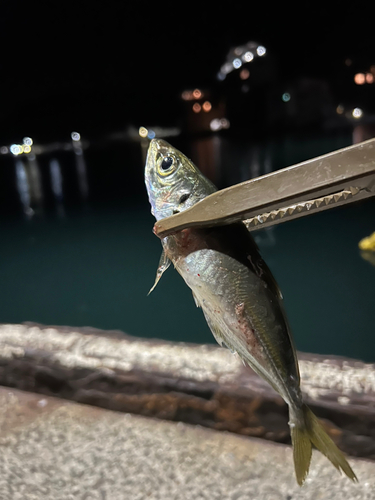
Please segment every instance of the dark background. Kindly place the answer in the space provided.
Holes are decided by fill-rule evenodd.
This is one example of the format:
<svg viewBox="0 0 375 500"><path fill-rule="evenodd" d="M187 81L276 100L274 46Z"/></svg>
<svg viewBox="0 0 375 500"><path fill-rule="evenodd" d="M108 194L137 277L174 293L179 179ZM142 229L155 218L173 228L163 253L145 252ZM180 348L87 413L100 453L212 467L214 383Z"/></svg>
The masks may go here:
<svg viewBox="0 0 375 500"><path fill-rule="evenodd" d="M340 98L353 99L359 89L354 85L352 77L356 67L363 71L374 56L374 22L370 11L355 2L304 2L299 4L286 2L201 3L125 2L83 0L74 2L3 2L1 9L1 31L0 83L1 109L0 136L9 143L25 133L42 141L63 138L72 127L84 134L103 134L132 123L138 126L148 122L169 125L180 121L179 96L182 89L215 86L215 77L230 48L251 40L261 42L276 61L278 82L303 77L317 77L328 81L338 104ZM349 78L344 62L349 57L353 62ZM374 106L373 91L367 103Z"/></svg>

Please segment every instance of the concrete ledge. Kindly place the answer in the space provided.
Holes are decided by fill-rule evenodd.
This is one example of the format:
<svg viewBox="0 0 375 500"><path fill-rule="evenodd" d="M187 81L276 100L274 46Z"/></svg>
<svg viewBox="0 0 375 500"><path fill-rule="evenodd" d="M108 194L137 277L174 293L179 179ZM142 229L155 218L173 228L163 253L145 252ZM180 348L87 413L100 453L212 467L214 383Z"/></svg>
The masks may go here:
<svg viewBox="0 0 375 500"><path fill-rule="evenodd" d="M0 384L46 395L52 395L113 410L206 426L214 429L286 443L290 440L288 425L287 407L281 398L262 380L227 350L214 346L185 344L133 338L120 332L106 332L90 328L54 327L32 324L18 325L0 325ZM351 455L375 459L375 366L339 357L299 354L302 379L302 387L306 400L324 421L327 431L343 451Z"/></svg>
<svg viewBox="0 0 375 500"><path fill-rule="evenodd" d="M320 453L314 453L310 475L302 489L296 484L292 463L292 452L290 447L252 438L248 438L179 423L168 422L115 412L7 388L0 388L0 498L6 500L76 499L95 500L179 500L183 499L232 500L259 499L263 500L336 499L375 499L375 463L358 459L349 460L359 479L359 484L355 484L339 474Z"/></svg>

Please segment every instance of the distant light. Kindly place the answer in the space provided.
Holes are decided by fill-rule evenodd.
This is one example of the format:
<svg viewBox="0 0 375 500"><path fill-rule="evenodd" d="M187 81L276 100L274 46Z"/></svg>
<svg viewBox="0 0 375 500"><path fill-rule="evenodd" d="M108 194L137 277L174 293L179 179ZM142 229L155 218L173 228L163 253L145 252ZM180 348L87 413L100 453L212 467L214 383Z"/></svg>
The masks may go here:
<svg viewBox="0 0 375 500"><path fill-rule="evenodd" d="M182 99L186 101L191 100L193 98L192 93L193 92L189 91L185 90L187 91L183 91L181 95Z"/></svg>
<svg viewBox="0 0 375 500"><path fill-rule="evenodd" d="M151 139L155 138L155 134L156 135L154 131L153 130L149 130L147 136L150 140Z"/></svg>
<svg viewBox="0 0 375 500"><path fill-rule="evenodd" d="M372 65L370 68L370 72L374 75L375 75L375 65Z"/></svg>
<svg viewBox="0 0 375 500"><path fill-rule="evenodd" d="M203 97L203 95L201 91L202 90L196 89L193 91L193 95L195 99L201 99L199 98Z"/></svg>
<svg viewBox="0 0 375 500"><path fill-rule="evenodd" d="M243 50L243 48L241 47L236 47L234 50L235 55L240 56L242 54Z"/></svg>
<svg viewBox="0 0 375 500"><path fill-rule="evenodd" d="M286 94L285 92L282 96L282 100L285 102L289 102L291 98L290 94L286 92Z"/></svg>
<svg viewBox="0 0 375 500"><path fill-rule="evenodd" d="M222 118L220 121L221 127L227 129L229 128L230 124L229 120L225 119L227 118Z"/></svg>
<svg viewBox="0 0 375 500"><path fill-rule="evenodd" d="M221 72L225 74L226 74L230 73L233 69L233 65L229 62L226 62L221 68Z"/></svg>
<svg viewBox="0 0 375 500"><path fill-rule="evenodd" d="M353 61L349 58L348 57L345 61L345 65L347 66L351 66L352 62Z"/></svg>
<svg viewBox="0 0 375 500"><path fill-rule="evenodd" d="M363 110L360 108L354 108L352 112L352 116L356 119L357 119L361 118L363 114Z"/></svg>
<svg viewBox="0 0 375 500"><path fill-rule="evenodd" d="M217 131L223 129L228 129L230 125L229 121L225 118L220 119L214 118L210 123L210 127L212 131Z"/></svg>
<svg viewBox="0 0 375 500"><path fill-rule="evenodd" d="M22 152L27 154L28 153L32 152L31 151L31 146L26 144L25 144L23 145L22 146Z"/></svg>
<svg viewBox="0 0 375 500"><path fill-rule="evenodd" d="M29 137L24 137L23 140L23 144L27 145L28 146L32 146L33 144L33 140Z"/></svg>
<svg viewBox="0 0 375 500"><path fill-rule="evenodd" d="M220 120L216 118L217 119L213 119L210 123L210 127L212 131L215 131L220 130L221 126Z"/></svg>
<svg viewBox="0 0 375 500"><path fill-rule="evenodd" d="M212 106L210 102L209 101L205 101L202 106L203 110L203 111L208 112L212 109Z"/></svg>
<svg viewBox="0 0 375 500"><path fill-rule="evenodd" d="M226 77L226 75L222 72L221 71L217 74L217 78L219 81L223 81Z"/></svg>
<svg viewBox="0 0 375 500"><path fill-rule="evenodd" d="M146 138L148 134L148 129L144 128L146 127L141 126L139 129L139 134L142 138Z"/></svg>
<svg viewBox="0 0 375 500"><path fill-rule="evenodd" d="M13 155L18 155L22 153L22 146L16 144L12 144L10 147L10 150Z"/></svg>
<svg viewBox="0 0 375 500"><path fill-rule="evenodd" d="M365 75L362 73L356 73L354 77L354 82L358 85L363 85L365 82Z"/></svg>
<svg viewBox="0 0 375 500"><path fill-rule="evenodd" d="M374 81L374 77L372 73L367 73L366 76L366 81L368 84L372 84Z"/></svg>
<svg viewBox="0 0 375 500"><path fill-rule="evenodd" d="M245 80L249 78L250 74L250 72L246 69L244 69L246 68L242 69L239 75L242 80Z"/></svg>
<svg viewBox="0 0 375 500"><path fill-rule="evenodd" d="M199 113L201 110L201 105L199 103L195 103L192 108L195 113Z"/></svg>
<svg viewBox="0 0 375 500"><path fill-rule="evenodd" d="M0 149L0 154L7 154L9 151L8 147L4 146L3 145Z"/></svg>
<svg viewBox="0 0 375 500"><path fill-rule="evenodd" d="M251 51L247 51L242 57L242 59L246 62L250 62L254 59L254 55Z"/></svg>
<svg viewBox="0 0 375 500"><path fill-rule="evenodd" d="M249 85L245 84L243 84L241 88L242 92L245 93L249 92L250 88Z"/></svg>
<svg viewBox="0 0 375 500"><path fill-rule="evenodd" d="M233 64L232 62L234 68L237 69L241 67L242 65L242 63L241 59L237 58L233 60Z"/></svg>
<svg viewBox="0 0 375 500"><path fill-rule="evenodd" d="M266 48L263 46L258 46L257 51L258 56L262 56L266 54Z"/></svg>
<svg viewBox="0 0 375 500"><path fill-rule="evenodd" d="M72 140L75 141L80 141L81 137L79 133L77 132L72 132L71 135Z"/></svg>
<svg viewBox="0 0 375 500"><path fill-rule="evenodd" d="M344 106L340 104L340 105L337 106L336 111L339 114L343 114L344 112Z"/></svg>

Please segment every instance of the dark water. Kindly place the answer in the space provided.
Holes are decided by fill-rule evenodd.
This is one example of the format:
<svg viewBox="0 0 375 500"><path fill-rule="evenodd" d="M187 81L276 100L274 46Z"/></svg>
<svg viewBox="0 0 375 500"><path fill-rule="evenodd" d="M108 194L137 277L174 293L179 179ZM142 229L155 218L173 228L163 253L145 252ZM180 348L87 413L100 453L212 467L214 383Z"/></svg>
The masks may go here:
<svg viewBox="0 0 375 500"><path fill-rule="evenodd" d="M132 335L202 343L214 341L200 310L195 307L190 291L172 268L167 271L153 293L147 298L147 292L153 283L161 249L160 242L151 232L154 221L144 191L134 194L134 186L142 186L142 177L140 169L139 174L128 186L123 170L121 174L124 184L116 187L125 194L121 202L97 201L58 209L45 198L46 210L28 220L18 212L3 216L0 221L1 244L0 249L0 322L36 321L46 324L83 326L87 325L107 329L120 329ZM338 354L375 362L375 336L374 331L375 307L375 267L360 257L357 241L375 231L375 202L371 200L286 223L254 234L263 255L274 274L284 294L285 304L298 349L310 352ZM289 149L290 162L278 157L280 167L345 145L345 137L330 142L322 141L305 148L284 144L274 145L272 154L265 148L245 148L237 158L239 168L228 169L222 159L222 178L236 182L275 167L275 155ZM87 154L88 179L100 178L94 159ZM192 156L206 154L211 146L196 145L191 148ZM235 145L225 146L226 158L234 158ZM93 182L89 183L92 192L100 188Z"/></svg>

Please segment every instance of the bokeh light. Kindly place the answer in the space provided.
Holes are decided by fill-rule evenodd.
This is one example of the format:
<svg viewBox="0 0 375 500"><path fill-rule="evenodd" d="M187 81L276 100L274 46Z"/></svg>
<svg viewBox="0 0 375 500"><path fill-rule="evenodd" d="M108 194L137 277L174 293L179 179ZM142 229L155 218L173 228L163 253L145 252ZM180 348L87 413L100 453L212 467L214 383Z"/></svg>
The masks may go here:
<svg viewBox="0 0 375 500"><path fill-rule="evenodd" d="M251 51L247 51L242 57L245 62L250 62L254 59L254 55Z"/></svg>
<svg viewBox="0 0 375 500"><path fill-rule="evenodd" d="M71 134L71 137L73 141L80 141L81 137L79 133L75 131L74 130Z"/></svg>
<svg viewBox="0 0 375 500"><path fill-rule="evenodd" d="M208 112L212 109L212 106L210 102L209 101L205 101L202 106L203 110L203 111Z"/></svg>
<svg viewBox="0 0 375 500"><path fill-rule="evenodd" d="M195 113L199 113L201 110L201 105L199 103L195 103L192 108Z"/></svg>
<svg viewBox="0 0 375 500"><path fill-rule="evenodd" d="M242 80L245 80L249 78L250 74L250 72L245 68L241 70L240 75L239 75Z"/></svg>
<svg viewBox="0 0 375 500"><path fill-rule="evenodd" d="M148 134L148 130L144 127L142 125L139 129L139 134L142 138L146 138Z"/></svg>
<svg viewBox="0 0 375 500"><path fill-rule="evenodd" d="M356 119L358 119L362 117L363 115L363 110L361 108L355 107L357 108L354 108L352 112L352 116Z"/></svg>
<svg viewBox="0 0 375 500"><path fill-rule="evenodd" d="M362 73L356 73L354 77L354 82L358 85L363 85L365 82L365 75Z"/></svg>

